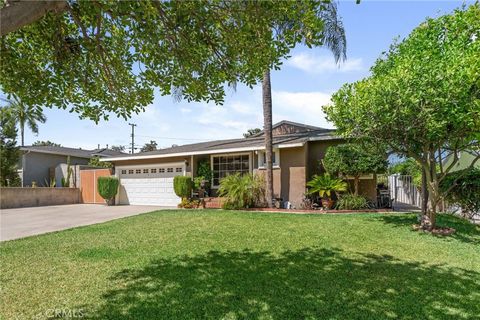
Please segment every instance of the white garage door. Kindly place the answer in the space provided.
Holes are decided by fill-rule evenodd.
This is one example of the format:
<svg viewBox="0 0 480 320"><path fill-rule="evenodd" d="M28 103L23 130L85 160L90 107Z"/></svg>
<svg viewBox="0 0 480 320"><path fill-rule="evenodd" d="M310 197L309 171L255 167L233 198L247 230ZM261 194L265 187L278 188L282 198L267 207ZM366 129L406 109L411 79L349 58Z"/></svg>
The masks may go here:
<svg viewBox="0 0 480 320"><path fill-rule="evenodd" d="M173 183L173 178L178 175L185 175L185 165L182 163L170 164L124 167L117 167L120 179L120 187L119 200L120 204L143 205L174 206L180 203L181 199L174 194Z"/></svg>

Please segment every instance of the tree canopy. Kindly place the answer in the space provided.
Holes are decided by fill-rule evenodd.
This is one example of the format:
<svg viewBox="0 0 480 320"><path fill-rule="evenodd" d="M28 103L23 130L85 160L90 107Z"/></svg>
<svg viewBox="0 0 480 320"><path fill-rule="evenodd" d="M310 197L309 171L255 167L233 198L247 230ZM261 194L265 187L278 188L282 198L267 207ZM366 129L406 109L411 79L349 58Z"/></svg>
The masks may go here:
<svg viewBox="0 0 480 320"><path fill-rule="evenodd" d="M338 174L344 177L351 176L354 178L355 195L358 195L358 182L361 175L384 172L387 168L386 153L371 146L369 147L363 144L357 143L349 143L336 146L329 147L323 160L323 165L326 171L333 174Z"/></svg>
<svg viewBox="0 0 480 320"><path fill-rule="evenodd" d="M0 89L7 94L15 94L28 105L55 107L66 109L96 121L108 117L110 113L126 118L141 111L152 102L155 87L163 95L172 95L192 101L206 100L222 104L225 94L225 85L234 85L239 82L251 86L258 82L265 70L280 67L282 61L296 44L302 42L309 46L320 44L329 40L322 37L323 23L319 17L328 3L320 0L304 1L213 1L209 0L189 1L166 1L144 0L140 1L75 0L66 2L57 12L50 12L35 22L2 36L0 52L2 57L0 76ZM275 32L275 26L282 26L283 33Z"/></svg>
<svg viewBox="0 0 480 320"><path fill-rule="evenodd" d="M158 145L156 141L152 140L149 142L144 144L140 150L140 152L146 152L153 151L157 150L157 145Z"/></svg>
<svg viewBox="0 0 480 320"><path fill-rule="evenodd" d="M17 132L15 120L12 114L12 109L3 107L5 108L0 108L0 182L0 186L20 186L20 179L17 173L17 165L19 160L20 154L19 148L16 145Z"/></svg>
<svg viewBox="0 0 480 320"><path fill-rule="evenodd" d="M248 129L246 133L243 133L244 138L247 138L255 135L261 132L263 130L259 128L251 128L253 129Z"/></svg>
<svg viewBox="0 0 480 320"><path fill-rule="evenodd" d="M342 134L356 138L367 138L380 143L384 143L393 151L401 155L414 158L425 172L431 205L430 218L434 220L436 206L441 198L438 186L443 177L452 167L442 168L442 172L436 173L437 165L442 162L441 155L448 153L458 154L460 150L480 148L480 4L476 3L467 8L456 9L452 14L426 20L401 42L393 44L388 52L378 59L373 67L371 76L358 82L345 85L333 95L332 104L324 107L328 119L333 121Z"/></svg>
<svg viewBox="0 0 480 320"><path fill-rule="evenodd" d="M37 140L31 145L34 146L52 146L61 147L61 144L55 143L49 140L44 141L42 140Z"/></svg>

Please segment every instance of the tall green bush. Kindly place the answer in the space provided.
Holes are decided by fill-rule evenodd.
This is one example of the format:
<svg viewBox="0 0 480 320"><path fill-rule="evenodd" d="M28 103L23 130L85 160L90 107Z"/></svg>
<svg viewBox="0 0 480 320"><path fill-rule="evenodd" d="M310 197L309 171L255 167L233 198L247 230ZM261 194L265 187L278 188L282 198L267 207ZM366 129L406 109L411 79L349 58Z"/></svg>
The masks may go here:
<svg viewBox="0 0 480 320"><path fill-rule="evenodd" d="M262 176L251 174L246 174L242 175L238 173L227 176L220 181L220 186L218 190L218 195L225 198L223 205L223 209L237 209L248 208L263 205L265 201L265 183Z"/></svg>
<svg viewBox="0 0 480 320"><path fill-rule="evenodd" d="M177 196L182 198L182 200L191 197L191 195L193 184L191 177L183 176L175 176L174 179L174 191Z"/></svg>
<svg viewBox="0 0 480 320"><path fill-rule="evenodd" d="M460 206L464 215L470 217L476 213L480 212L480 169L476 168L467 169L453 172L446 175L440 186L441 190L445 195L445 200L451 204Z"/></svg>
<svg viewBox="0 0 480 320"><path fill-rule="evenodd" d="M119 185L119 180L115 177L99 177L97 180L97 188L98 192L103 199L107 202L107 204L113 200L117 193Z"/></svg>

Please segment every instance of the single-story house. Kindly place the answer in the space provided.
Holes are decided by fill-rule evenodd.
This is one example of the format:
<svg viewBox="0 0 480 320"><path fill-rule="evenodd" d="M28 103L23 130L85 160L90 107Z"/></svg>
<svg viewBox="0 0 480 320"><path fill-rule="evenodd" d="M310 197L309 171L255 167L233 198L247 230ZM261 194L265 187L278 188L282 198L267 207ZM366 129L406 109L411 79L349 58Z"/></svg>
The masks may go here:
<svg viewBox="0 0 480 320"><path fill-rule="evenodd" d="M184 145L148 152L104 158L100 160L114 163L115 174L120 180L120 189L116 202L120 204L153 205L173 206L179 204L179 199L175 194L173 188L173 177L177 175L187 175L195 178L199 161L209 161L213 174L211 185L214 193L218 187L221 179L227 175L238 172L255 172L261 174L265 167L264 137L263 132L247 138L213 141ZM345 141L335 134L334 130L311 126L288 121L281 121L273 126L274 164L274 196L290 203L297 208L301 205L306 189L306 183L314 174L321 173L321 161L328 147ZM361 180L360 186L362 193L372 199L376 199L376 183L375 178Z"/></svg>
<svg viewBox="0 0 480 320"><path fill-rule="evenodd" d="M77 180L79 173L77 169L82 165L86 166L92 157L97 156L101 158L105 157L120 156L124 153L105 148L101 149L88 150L55 146L26 146L20 148L21 152L21 156L18 166L18 172L22 181L22 186L26 187L31 186L34 181L39 187L49 183L51 179L56 179L56 186L61 186L60 181L66 169L67 157L70 157L70 163L74 172L72 180ZM76 186L75 182L73 185Z"/></svg>

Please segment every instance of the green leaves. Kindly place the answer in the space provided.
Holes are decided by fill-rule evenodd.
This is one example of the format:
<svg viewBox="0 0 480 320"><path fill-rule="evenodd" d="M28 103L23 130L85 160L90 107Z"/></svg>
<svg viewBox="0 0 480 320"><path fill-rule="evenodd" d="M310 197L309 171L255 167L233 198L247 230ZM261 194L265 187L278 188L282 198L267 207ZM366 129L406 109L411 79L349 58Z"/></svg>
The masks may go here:
<svg viewBox="0 0 480 320"><path fill-rule="evenodd" d="M386 152L380 148L358 143L350 143L329 147L322 162L327 172L334 174L340 174L344 176L351 175L356 177L364 174L379 173L384 172L387 168Z"/></svg>
<svg viewBox="0 0 480 320"><path fill-rule="evenodd" d="M480 129L479 86L480 62L480 41L472 41L472 35L480 34L480 4L475 4L464 10L456 10L453 14L435 19L429 19L416 29L402 42L393 44L388 53L381 57L372 68L372 76L356 83L344 85L332 98L334 104L323 107L327 115L344 135L386 142L392 150L406 155L421 154L426 146L430 149L436 150L446 144L455 144L458 140L471 139L477 135Z"/></svg>
<svg viewBox="0 0 480 320"><path fill-rule="evenodd" d="M321 198L325 197L330 198L332 192L336 193L337 192L345 192L347 189L347 183L340 179L335 178L327 173L323 175L314 175L311 180L306 184L309 188L308 193L311 194L318 194Z"/></svg>
<svg viewBox="0 0 480 320"><path fill-rule="evenodd" d="M79 0L69 2L68 11L59 15L49 14L38 22L25 27L2 38L0 82L1 90L8 94L15 93L27 104L68 109L92 120L107 119L110 114L126 118L141 111L153 101L153 91L156 87L162 95L174 95L190 101L212 101L221 105L225 95L225 86L240 82L252 87L261 77L265 69L280 69L281 62L295 45L301 42L312 45L328 42L322 33L324 26L322 14L329 4L319 0L311 1L226 1L222 2L205 0L195 1L111 1L105 0L93 1ZM273 26L284 26L279 33Z"/></svg>

